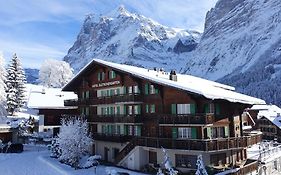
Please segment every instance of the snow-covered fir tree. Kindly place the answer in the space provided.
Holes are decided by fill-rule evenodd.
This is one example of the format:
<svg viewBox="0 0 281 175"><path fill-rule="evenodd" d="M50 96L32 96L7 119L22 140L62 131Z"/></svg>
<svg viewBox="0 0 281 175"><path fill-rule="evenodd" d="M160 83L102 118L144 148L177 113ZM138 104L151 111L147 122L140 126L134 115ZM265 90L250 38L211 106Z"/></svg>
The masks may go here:
<svg viewBox="0 0 281 175"><path fill-rule="evenodd" d="M162 148L162 150L164 154L164 159L163 164L165 168L169 174L170 175L177 175L178 173L178 171L174 169L169 156L166 150L167 149ZM159 173L159 170L158 171Z"/></svg>
<svg viewBox="0 0 281 175"><path fill-rule="evenodd" d="M20 59L18 58L16 54L14 54L8 67L7 72L6 84L7 102L7 112L11 115L13 115L15 111L21 109L19 108L23 107L25 100L25 96L24 94L25 90L25 86L26 82L25 73L21 65Z"/></svg>
<svg viewBox="0 0 281 175"><path fill-rule="evenodd" d="M70 81L73 76L73 71L68 62L51 59L46 59L48 60L45 60L40 69L39 74L39 78L40 82L43 86L50 87L58 88L62 87Z"/></svg>
<svg viewBox="0 0 281 175"><path fill-rule="evenodd" d="M197 168L195 175L208 175L204 165L202 155L198 155L197 160L197 164L196 162Z"/></svg>
<svg viewBox="0 0 281 175"><path fill-rule="evenodd" d="M5 91L6 87L5 83L6 77L5 78L6 74L6 71L4 67L4 60L3 55L0 51L0 118L1 116L5 116L7 115L6 108L6 93Z"/></svg>
<svg viewBox="0 0 281 175"><path fill-rule="evenodd" d="M76 169L80 167L79 162L82 157L82 156L87 155L90 151L90 150L92 143L92 139L90 135L88 127L88 123L80 117L72 117L70 118L66 118L62 119L62 125L60 129L60 132L57 137L56 142L58 144L60 151L58 157L60 161L73 167Z"/></svg>

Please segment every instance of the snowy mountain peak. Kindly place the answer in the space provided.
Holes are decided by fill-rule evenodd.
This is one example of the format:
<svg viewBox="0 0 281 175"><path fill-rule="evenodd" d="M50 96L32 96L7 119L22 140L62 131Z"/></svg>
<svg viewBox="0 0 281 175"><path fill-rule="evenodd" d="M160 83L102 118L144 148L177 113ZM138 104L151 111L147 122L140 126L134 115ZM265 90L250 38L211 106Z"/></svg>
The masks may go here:
<svg viewBox="0 0 281 175"><path fill-rule="evenodd" d="M199 32L182 29L177 29L164 26L148 18L141 15L129 12L123 5L108 14L97 17L98 16L92 14L87 16L80 32L74 45L69 49L68 53L64 58L74 69L76 73L84 66L94 58L102 58L110 61L142 66L143 67L162 67L169 70L171 68L179 70L182 68L179 63L186 59L186 53L187 53L195 49L201 36Z"/></svg>

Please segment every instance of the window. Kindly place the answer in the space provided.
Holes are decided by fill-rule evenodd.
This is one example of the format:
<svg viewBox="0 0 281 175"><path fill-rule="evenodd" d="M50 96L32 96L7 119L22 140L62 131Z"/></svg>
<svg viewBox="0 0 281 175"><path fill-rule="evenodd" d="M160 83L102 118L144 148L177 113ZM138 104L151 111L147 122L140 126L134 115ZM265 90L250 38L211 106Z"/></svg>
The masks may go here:
<svg viewBox="0 0 281 175"><path fill-rule="evenodd" d="M130 86L128 88L128 93L131 94L133 93L133 88L134 87Z"/></svg>
<svg viewBox="0 0 281 175"><path fill-rule="evenodd" d="M140 93L139 87L136 85L134 87L134 93L136 94Z"/></svg>
<svg viewBox="0 0 281 175"><path fill-rule="evenodd" d="M139 105L135 105L134 108L134 114L138 115L139 114L141 113L141 106Z"/></svg>
<svg viewBox="0 0 281 175"><path fill-rule="evenodd" d="M133 114L133 106L128 106L128 114L131 115Z"/></svg>
<svg viewBox="0 0 281 175"><path fill-rule="evenodd" d="M195 114L195 104L177 104L177 114Z"/></svg>
<svg viewBox="0 0 281 175"><path fill-rule="evenodd" d="M86 106L84 115L89 115L89 107L87 107Z"/></svg>
<svg viewBox="0 0 281 175"><path fill-rule="evenodd" d="M98 72L98 81L103 81L105 78L105 73L103 72Z"/></svg>
<svg viewBox="0 0 281 175"><path fill-rule="evenodd" d="M176 167L180 167L189 168L196 169L197 156L195 155L180 155L176 154L175 157Z"/></svg>
<svg viewBox="0 0 281 175"><path fill-rule="evenodd" d="M191 138L192 137L191 128L178 128L178 138Z"/></svg>
<svg viewBox="0 0 281 175"><path fill-rule="evenodd" d="M155 89L154 85L150 85L150 94L155 94Z"/></svg>
<svg viewBox="0 0 281 175"><path fill-rule="evenodd" d="M113 79L116 78L116 74L115 71L111 70L110 72L109 70L109 79Z"/></svg>
<svg viewBox="0 0 281 175"><path fill-rule="evenodd" d="M155 113L155 104L151 104L150 107L150 113Z"/></svg>
<svg viewBox="0 0 281 175"><path fill-rule="evenodd" d="M205 104L205 113L215 113L215 105L212 103L208 104Z"/></svg>
<svg viewBox="0 0 281 175"><path fill-rule="evenodd" d="M85 93L85 98L88 99L90 98L90 93L91 92L87 91Z"/></svg>
<svg viewBox="0 0 281 175"><path fill-rule="evenodd" d="M212 127L211 130L211 137L214 138L221 138L225 137L225 127Z"/></svg>

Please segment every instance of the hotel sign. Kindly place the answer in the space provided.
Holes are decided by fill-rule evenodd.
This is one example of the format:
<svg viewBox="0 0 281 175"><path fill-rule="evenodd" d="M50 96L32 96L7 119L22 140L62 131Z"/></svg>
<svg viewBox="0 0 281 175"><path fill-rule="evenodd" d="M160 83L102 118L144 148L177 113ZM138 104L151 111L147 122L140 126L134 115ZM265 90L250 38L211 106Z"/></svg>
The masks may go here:
<svg viewBox="0 0 281 175"><path fill-rule="evenodd" d="M120 84L120 81L112 81L114 82L109 82L103 83L93 84L92 86L93 88L102 87L111 86Z"/></svg>

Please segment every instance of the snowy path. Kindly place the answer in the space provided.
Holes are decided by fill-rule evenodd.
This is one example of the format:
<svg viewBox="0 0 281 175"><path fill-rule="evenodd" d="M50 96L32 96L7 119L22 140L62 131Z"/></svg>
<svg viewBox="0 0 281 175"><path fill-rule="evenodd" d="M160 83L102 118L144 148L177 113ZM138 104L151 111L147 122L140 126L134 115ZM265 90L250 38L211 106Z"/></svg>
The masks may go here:
<svg viewBox="0 0 281 175"><path fill-rule="evenodd" d="M55 175L59 173L54 169L52 169L48 166L42 162L38 160L39 156L46 154L47 154L47 151L42 147L36 147L35 150L32 146L27 148L26 147L24 152L20 154L0 154L0 172L6 175Z"/></svg>
<svg viewBox="0 0 281 175"><path fill-rule="evenodd" d="M19 154L4 154L0 153L0 175L95 175L95 171L94 168L86 169L75 170L68 166L60 163L55 159L49 158L49 152L45 146L40 146L24 145L24 152ZM113 171L126 172L132 175L145 175L145 174L133 172L131 171L119 168L113 167L98 166L96 175L106 175L106 168Z"/></svg>

